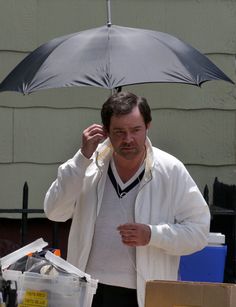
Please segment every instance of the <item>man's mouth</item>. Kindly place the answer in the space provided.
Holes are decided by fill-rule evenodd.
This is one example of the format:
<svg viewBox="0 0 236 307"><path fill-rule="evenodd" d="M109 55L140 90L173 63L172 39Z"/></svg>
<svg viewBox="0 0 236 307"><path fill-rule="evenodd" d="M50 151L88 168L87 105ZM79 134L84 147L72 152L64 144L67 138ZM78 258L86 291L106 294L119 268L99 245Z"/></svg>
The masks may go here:
<svg viewBox="0 0 236 307"><path fill-rule="evenodd" d="M121 147L121 150L124 151L132 151L136 149L133 147Z"/></svg>

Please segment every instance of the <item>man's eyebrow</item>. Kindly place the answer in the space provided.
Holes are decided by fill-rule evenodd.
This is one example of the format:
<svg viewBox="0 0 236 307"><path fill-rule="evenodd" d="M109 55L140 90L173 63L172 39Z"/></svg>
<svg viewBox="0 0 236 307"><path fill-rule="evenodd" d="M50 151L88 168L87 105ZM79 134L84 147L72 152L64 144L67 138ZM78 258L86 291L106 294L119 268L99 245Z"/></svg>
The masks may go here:
<svg viewBox="0 0 236 307"><path fill-rule="evenodd" d="M142 125L138 125L130 128L133 129L137 129L138 127L138 129L142 128Z"/></svg>
<svg viewBox="0 0 236 307"><path fill-rule="evenodd" d="M131 130L133 129L137 129L138 128L139 129L143 127L140 125L138 125L136 126L128 128ZM125 130L125 128L121 127L115 127L111 130Z"/></svg>
<svg viewBox="0 0 236 307"><path fill-rule="evenodd" d="M124 128L115 127L111 130L124 130Z"/></svg>

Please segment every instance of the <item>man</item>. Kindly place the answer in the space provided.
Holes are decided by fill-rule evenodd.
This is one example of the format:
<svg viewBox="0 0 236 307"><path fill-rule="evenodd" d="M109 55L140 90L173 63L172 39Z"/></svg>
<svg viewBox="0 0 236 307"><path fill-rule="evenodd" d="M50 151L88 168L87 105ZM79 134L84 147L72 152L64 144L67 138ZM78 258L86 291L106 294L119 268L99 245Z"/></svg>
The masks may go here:
<svg viewBox="0 0 236 307"><path fill-rule="evenodd" d="M57 180L50 187L45 198L45 212L49 219L60 221L65 221L72 217L68 248L68 261L99 280L99 285L93 301L93 307L143 307L145 299L145 284L146 280L161 279L176 280L178 276L179 256L192 253L203 248L207 243L210 219L209 209L195 183L181 162L172 156L152 146L147 134L151 121L151 112L146 99L127 92L121 92L113 95L103 104L101 114L103 126L94 124L84 130L82 138L82 146L75 156L59 167Z"/></svg>

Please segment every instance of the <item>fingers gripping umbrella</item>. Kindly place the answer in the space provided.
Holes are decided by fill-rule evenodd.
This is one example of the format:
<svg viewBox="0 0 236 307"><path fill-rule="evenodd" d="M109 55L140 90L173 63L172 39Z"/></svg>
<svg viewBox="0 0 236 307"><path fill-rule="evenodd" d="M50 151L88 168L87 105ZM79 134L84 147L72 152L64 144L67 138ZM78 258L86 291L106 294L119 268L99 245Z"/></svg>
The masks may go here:
<svg viewBox="0 0 236 307"><path fill-rule="evenodd" d="M26 57L0 84L0 91L17 91L25 94L44 89L75 86L95 86L110 89L118 88L123 86L144 83L164 82L185 83L200 86L203 82L211 80L224 80L233 83L217 66L204 55L188 44L173 36L166 33L143 29L123 27L114 25L108 20L107 25L56 38L42 45Z"/></svg>

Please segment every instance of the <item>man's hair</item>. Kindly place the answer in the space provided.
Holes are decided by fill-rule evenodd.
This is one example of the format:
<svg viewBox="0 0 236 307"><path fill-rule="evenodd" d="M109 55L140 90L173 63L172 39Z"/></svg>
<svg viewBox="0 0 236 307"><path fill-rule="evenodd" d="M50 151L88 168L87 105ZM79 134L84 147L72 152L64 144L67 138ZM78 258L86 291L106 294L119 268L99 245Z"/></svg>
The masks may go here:
<svg viewBox="0 0 236 307"><path fill-rule="evenodd" d="M151 115L151 111L147 101L146 98L137 96L135 94L128 92L120 92L114 94L108 98L105 102L102 107L101 114L102 123L108 132L109 131L111 118L113 116L119 116L131 113L134 107L138 106L140 112L143 118L144 122L146 126L150 123L152 119Z"/></svg>

